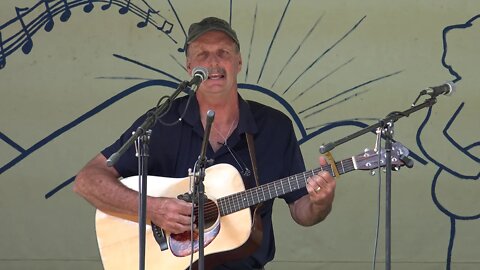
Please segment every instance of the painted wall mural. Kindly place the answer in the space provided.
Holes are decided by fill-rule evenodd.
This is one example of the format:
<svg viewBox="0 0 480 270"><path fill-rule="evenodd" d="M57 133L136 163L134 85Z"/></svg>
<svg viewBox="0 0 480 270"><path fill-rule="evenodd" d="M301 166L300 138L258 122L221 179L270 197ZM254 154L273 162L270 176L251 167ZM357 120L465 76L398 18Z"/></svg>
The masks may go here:
<svg viewBox="0 0 480 270"><path fill-rule="evenodd" d="M480 163L479 79L476 70L480 40L480 4L471 0L460 6L450 1L420 3L405 1L400 3L333 1L219 1L73 0L44 0L10 1L0 3L0 86L2 97L0 175L2 217L9 217L0 223L9 231L2 233L0 268L23 269L40 261L44 269L71 267L78 269L101 267L93 236L92 208L69 191L76 172L96 153L111 142L142 112L154 106L159 97L173 91L181 81L188 78L184 65L184 43L188 26L206 16L218 16L230 22L239 35L244 66L239 78L240 93L249 99L257 99L285 112L294 122L299 143L309 166L314 167L319 146L376 123L390 112L406 110L425 86L451 81L457 85L457 90L451 97L441 96L433 107L401 120L396 127L396 138L409 148L416 167L403 170L396 177L423 182L416 189L421 198L415 198L400 187L399 196L417 202L427 214L417 223L430 228L430 233L419 238L425 240L439 236L433 243L415 243L425 249L410 257L411 246L396 246L393 263L414 265L414 269L426 269L433 262L445 269L477 269L480 264L478 227L480 216L479 189ZM333 258L319 258L305 251L275 260L275 269L285 269L297 264L303 269L317 269L320 264L327 269L342 269L342 263L360 262L357 269L368 269L370 257L356 258L351 249ZM366 200L359 194L354 197L340 197L340 214L331 218L325 226L329 229L342 220L341 214L356 211L342 207L342 202ZM58 214L72 217L75 211L75 227L65 229L66 220L57 225ZM399 232L411 234L412 241L424 231L417 228L401 228ZM41 237L29 236L29 220L43 231ZM351 141L347 154L353 155L364 146L362 142ZM351 243L341 237L334 248L339 251ZM40 249L46 239L55 243L50 251ZM394 218L411 217L407 209L401 209ZM330 237L317 235L326 244L335 237L335 229ZM78 244L72 249L61 248L69 240ZM70 235L72 228L78 228L80 234ZM286 211L278 218L283 221L288 219ZM359 233L351 226L350 235ZM374 134L366 136L373 143ZM433 225L446 222L438 228Z"/></svg>

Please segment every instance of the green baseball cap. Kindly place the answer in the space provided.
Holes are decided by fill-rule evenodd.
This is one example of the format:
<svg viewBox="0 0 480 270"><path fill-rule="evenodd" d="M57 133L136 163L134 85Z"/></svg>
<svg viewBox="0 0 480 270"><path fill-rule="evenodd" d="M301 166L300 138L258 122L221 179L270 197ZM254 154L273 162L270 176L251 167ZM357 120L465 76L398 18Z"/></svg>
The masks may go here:
<svg viewBox="0 0 480 270"><path fill-rule="evenodd" d="M213 17L208 17L197 23L193 23L189 28L188 35L186 40L185 49L186 53L188 46L206 32L215 30L224 32L226 34L235 42L238 48L241 48L235 31L231 27L229 23L219 18Z"/></svg>

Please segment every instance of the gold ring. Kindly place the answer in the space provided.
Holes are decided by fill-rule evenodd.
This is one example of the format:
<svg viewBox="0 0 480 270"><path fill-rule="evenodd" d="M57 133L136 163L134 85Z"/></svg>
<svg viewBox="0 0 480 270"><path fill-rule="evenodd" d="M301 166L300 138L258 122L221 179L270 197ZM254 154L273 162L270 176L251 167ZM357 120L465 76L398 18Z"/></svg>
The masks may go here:
<svg viewBox="0 0 480 270"><path fill-rule="evenodd" d="M315 190L315 192L319 192L321 189L320 185L319 188L318 186Z"/></svg>

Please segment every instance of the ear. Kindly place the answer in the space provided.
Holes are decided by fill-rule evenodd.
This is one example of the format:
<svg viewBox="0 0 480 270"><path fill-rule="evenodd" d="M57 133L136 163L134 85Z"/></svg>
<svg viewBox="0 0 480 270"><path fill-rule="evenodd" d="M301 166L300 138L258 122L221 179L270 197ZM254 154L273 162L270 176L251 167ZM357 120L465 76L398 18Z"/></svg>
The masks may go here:
<svg viewBox="0 0 480 270"><path fill-rule="evenodd" d="M239 52L238 63L238 74L242 69L243 62L242 59L241 54Z"/></svg>
<svg viewBox="0 0 480 270"><path fill-rule="evenodd" d="M189 60L188 59L187 57L186 63L186 67L188 74L191 74L191 70L192 72L191 68L191 64Z"/></svg>

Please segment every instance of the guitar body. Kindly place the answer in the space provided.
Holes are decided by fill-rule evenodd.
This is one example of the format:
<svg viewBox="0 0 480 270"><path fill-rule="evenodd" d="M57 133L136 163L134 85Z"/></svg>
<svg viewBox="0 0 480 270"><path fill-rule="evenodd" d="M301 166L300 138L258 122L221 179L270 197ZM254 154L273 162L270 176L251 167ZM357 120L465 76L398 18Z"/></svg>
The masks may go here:
<svg viewBox="0 0 480 270"><path fill-rule="evenodd" d="M96 215L96 234L103 265L105 270L135 269L139 267L139 238L138 217L104 212L97 210ZM255 234L262 230L255 229L261 222L252 223L251 210L248 208L220 217L218 222L209 228L205 228L205 233L213 237L211 243L205 245L205 266L214 263L219 263L221 258L230 253L238 258L248 254L238 254L243 249L251 251L258 245L247 240L252 239L259 244L260 236L251 233L253 223ZM205 193L209 199L213 201L217 198L221 198L245 190L241 176L235 168L227 164L219 164L206 169L205 186ZM173 253L169 242L169 249L162 252L152 233L152 227L148 224L146 230L145 269L166 269L171 270L188 268L190 264L190 254L179 256ZM148 196L174 198L189 191L189 178L171 178L148 176L147 191ZM122 183L131 189L138 191L138 176L123 179ZM194 252L193 262L198 261L198 252ZM167 240L170 240L172 235L166 231ZM210 258L215 258L213 262Z"/></svg>
<svg viewBox="0 0 480 270"><path fill-rule="evenodd" d="M335 176L356 170L370 170L386 165L385 151L376 151L368 150L356 156L329 165L270 182L246 191L241 176L233 166L226 164L218 164L206 169L204 184L210 210L218 210L214 202L221 206L219 211L218 219L208 219L208 224L205 229L205 269L210 269L214 266L224 262L243 258L254 251L262 242L262 223L257 213L259 206L263 202L305 187L308 178L322 171L326 171ZM137 216L120 215L115 213L108 213L97 210L96 217L96 229L98 244L105 270L137 269L139 265L139 232ZM191 251L189 234L172 234L166 232L169 249L162 251L153 234L151 225L147 225L146 230L145 269L152 269L182 270L189 267ZM189 178L180 179L148 176L147 191L148 196L174 198L189 191ZM391 156L391 166L397 169L405 165L412 167L411 162L408 157L409 151L401 143L395 142L392 147ZM138 177L131 177L121 180L125 185L131 189L138 191ZM193 257L193 269L196 269L198 258L198 250L194 248ZM251 206L257 206L253 214L253 223L250 211ZM198 239L194 238L194 246L198 247ZM147 224L152 223L147 220Z"/></svg>

